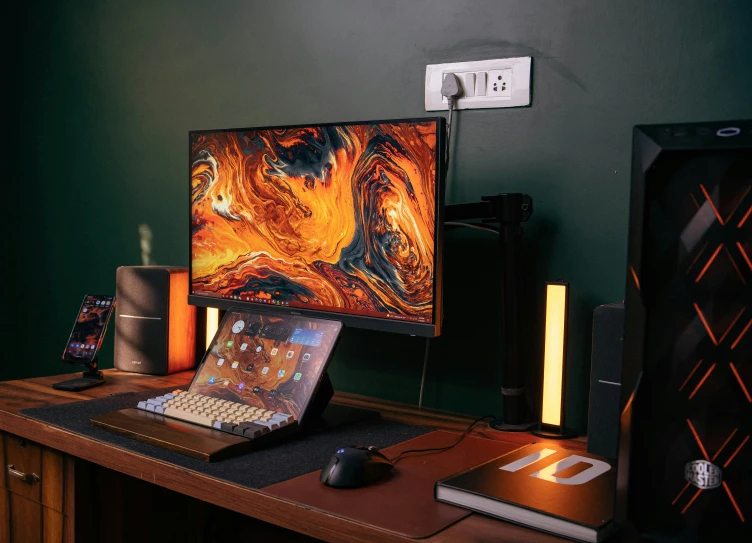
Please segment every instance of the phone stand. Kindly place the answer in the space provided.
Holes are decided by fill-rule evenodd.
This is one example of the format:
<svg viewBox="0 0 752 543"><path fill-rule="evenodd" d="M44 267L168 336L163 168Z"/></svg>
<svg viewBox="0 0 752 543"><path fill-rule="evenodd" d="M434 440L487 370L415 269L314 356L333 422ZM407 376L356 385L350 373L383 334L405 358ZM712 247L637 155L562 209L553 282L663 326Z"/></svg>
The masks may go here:
<svg viewBox="0 0 752 543"><path fill-rule="evenodd" d="M87 370L83 372L81 377L68 380L53 384L52 387L59 390L74 391L79 391L98 386L104 383L104 378L102 372L97 370L98 362L98 358L96 355L91 362L86 363Z"/></svg>

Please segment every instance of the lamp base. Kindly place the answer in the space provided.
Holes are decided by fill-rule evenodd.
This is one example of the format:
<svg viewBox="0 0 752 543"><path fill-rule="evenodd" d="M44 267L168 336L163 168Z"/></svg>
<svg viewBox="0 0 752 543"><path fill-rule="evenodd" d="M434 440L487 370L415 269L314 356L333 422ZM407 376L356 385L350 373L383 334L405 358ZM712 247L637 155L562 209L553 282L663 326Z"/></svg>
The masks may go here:
<svg viewBox="0 0 752 543"><path fill-rule="evenodd" d="M532 435L549 439L571 439L578 436L577 432L563 428L558 429L550 428L542 428L539 426L538 428L530 431Z"/></svg>
<svg viewBox="0 0 752 543"><path fill-rule="evenodd" d="M497 419L489 423L489 427L495 430L507 432L524 432L531 431L529 430L538 424L534 422L527 422L518 424L514 424L506 423L501 420Z"/></svg>

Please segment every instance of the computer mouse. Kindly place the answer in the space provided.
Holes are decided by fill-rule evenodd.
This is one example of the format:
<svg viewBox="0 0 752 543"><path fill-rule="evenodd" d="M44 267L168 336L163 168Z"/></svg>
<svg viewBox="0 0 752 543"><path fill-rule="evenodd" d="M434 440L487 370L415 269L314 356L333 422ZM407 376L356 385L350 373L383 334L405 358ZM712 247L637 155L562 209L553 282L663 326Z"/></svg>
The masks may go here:
<svg viewBox="0 0 752 543"><path fill-rule="evenodd" d="M321 482L328 486L338 488L356 488L370 484L386 476L393 469L393 464L375 447L350 446L338 449L323 469L320 476Z"/></svg>

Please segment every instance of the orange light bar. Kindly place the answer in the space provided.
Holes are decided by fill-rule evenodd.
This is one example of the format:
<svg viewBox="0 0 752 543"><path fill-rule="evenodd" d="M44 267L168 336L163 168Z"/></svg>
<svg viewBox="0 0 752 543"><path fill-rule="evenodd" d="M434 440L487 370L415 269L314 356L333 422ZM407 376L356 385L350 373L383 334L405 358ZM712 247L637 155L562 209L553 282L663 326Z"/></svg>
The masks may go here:
<svg viewBox="0 0 752 543"><path fill-rule="evenodd" d="M750 319L749 323L748 323L737 338L733 343L730 348L732 351L736 347L743 337L748 331L752 325L752 319Z"/></svg>
<svg viewBox="0 0 752 543"><path fill-rule="evenodd" d="M636 272L632 266L630 266L630 270L632 275L635 282L636 288L637 286L638 291L640 291L640 284L639 279L636 273Z"/></svg>
<svg viewBox="0 0 752 543"><path fill-rule="evenodd" d="M716 363L713 363L706 373L700 381L696 386L690 395L688 399L692 399L707 379L712 372L716 366Z"/></svg>
<svg viewBox="0 0 752 543"><path fill-rule="evenodd" d="M687 270L687 274L694 266L702 255L707 247L708 243L709 242L705 241L702 248L700 250L694 258Z"/></svg>
<svg viewBox="0 0 752 543"><path fill-rule="evenodd" d="M737 242L736 244L739 250L750 269L751 271L752 269L752 262L746 253L743 247L740 242Z"/></svg>
<svg viewBox="0 0 752 543"><path fill-rule="evenodd" d="M743 314L745 312L746 308L743 307L739 312L730 325L724 333L719 340L719 344L722 343L728 334Z"/></svg>
<svg viewBox="0 0 752 543"><path fill-rule="evenodd" d="M723 244L721 243L714 252L709 259L698 275L695 281L697 283L699 282L705 273L717 256L723 247Z"/></svg>
<svg viewBox="0 0 752 543"><path fill-rule="evenodd" d="M748 434L742 442L722 466L724 468L726 468L739 452L751 437Z"/></svg>
<svg viewBox="0 0 752 543"><path fill-rule="evenodd" d="M719 212L715 206L708 193L704 186L700 183L700 187L706 199L710 205L716 216L720 224L724 226L724 222Z"/></svg>
<svg viewBox="0 0 752 543"><path fill-rule="evenodd" d="M694 374L699 367L702 362L702 360L700 360L690 373L686 379L680 387L679 390L680 391L683 389Z"/></svg>
<svg viewBox="0 0 752 543"><path fill-rule="evenodd" d="M682 508L681 514L684 514L696 499L702 491L702 489L698 489L697 491L683 509Z"/></svg>
<svg viewBox="0 0 752 543"><path fill-rule="evenodd" d="M743 285L746 286L746 281L743 276L736 262L728 248L729 247L724 247L725 250L735 270Z"/></svg>
<svg viewBox="0 0 752 543"><path fill-rule="evenodd" d="M737 228L741 228L752 213L752 206L750 206L750 207L738 224Z"/></svg>
<svg viewBox="0 0 752 543"><path fill-rule="evenodd" d="M745 522L744 516L743 516L741 511L732 494L726 482L723 480L722 484L727 493L728 496L732 504L740 518L741 522Z"/></svg>
<svg viewBox="0 0 752 543"><path fill-rule="evenodd" d="M568 285L559 283L547 283L546 288L546 305L543 392L543 398L541 420L543 424L558 426L562 425L562 402L564 377L565 345L567 311Z"/></svg>
<svg viewBox="0 0 752 543"><path fill-rule="evenodd" d="M705 318L697 303L692 303L705 328L710 338L716 347L719 344L715 337L710 328L708 323Z"/></svg>
<svg viewBox="0 0 752 543"><path fill-rule="evenodd" d="M679 493L676 497L672 502L671 504L674 505L679 499L690 485L690 484L691 483L687 482Z"/></svg>
<svg viewBox="0 0 752 543"><path fill-rule="evenodd" d="M219 323L219 310L216 308L207 308L206 317L206 349L208 350L215 335L217 331Z"/></svg>
<svg viewBox="0 0 752 543"><path fill-rule="evenodd" d="M728 363L732 371L744 393L749 403L752 403L752 398L749 392L744 384L733 363Z"/></svg>
<svg viewBox="0 0 752 543"><path fill-rule="evenodd" d="M705 460L709 461L709 457L694 427L689 419L686 419L690 429L702 453Z"/></svg>
<svg viewBox="0 0 752 543"><path fill-rule="evenodd" d="M732 432L726 440L710 460L712 462L714 462L717 457L718 457L725 447L733 437L736 433L738 430L738 428L732 431Z"/></svg>

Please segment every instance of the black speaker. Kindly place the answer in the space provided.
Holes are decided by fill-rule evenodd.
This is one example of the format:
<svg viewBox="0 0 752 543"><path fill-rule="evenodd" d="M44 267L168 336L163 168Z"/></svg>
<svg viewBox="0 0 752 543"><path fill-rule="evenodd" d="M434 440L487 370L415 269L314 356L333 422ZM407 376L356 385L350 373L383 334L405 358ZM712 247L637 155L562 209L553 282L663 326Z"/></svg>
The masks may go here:
<svg viewBox="0 0 752 543"><path fill-rule="evenodd" d="M116 368L123 371L160 375L186 370L196 366L196 307L188 305L189 274L187 268L151 266L126 266L116 269L116 328L114 354L114 363Z"/></svg>
<svg viewBox="0 0 752 543"><path fill-rule="evenodd" d="M600 306L595 309L593 316L590 393L587 446L587 452L616 460L618 453L619 426L624 324L624 303L615 303Z"/></svg>
<svg viewBox="0 0 752 543"><path fill-rule="evenodd" d="M752 541L752 361L752 120L694 124L639 126L634 129L625 326L620 448L616 518L649 542Z"/></svg>

